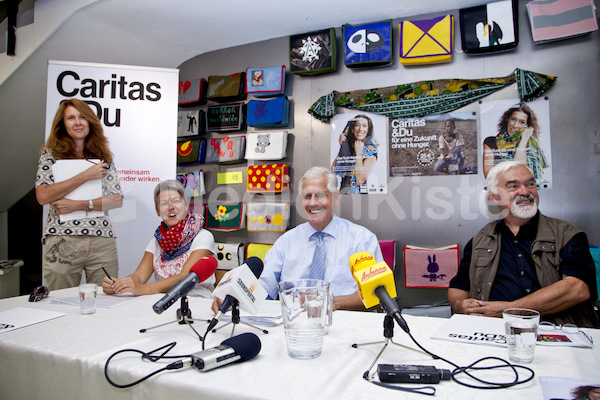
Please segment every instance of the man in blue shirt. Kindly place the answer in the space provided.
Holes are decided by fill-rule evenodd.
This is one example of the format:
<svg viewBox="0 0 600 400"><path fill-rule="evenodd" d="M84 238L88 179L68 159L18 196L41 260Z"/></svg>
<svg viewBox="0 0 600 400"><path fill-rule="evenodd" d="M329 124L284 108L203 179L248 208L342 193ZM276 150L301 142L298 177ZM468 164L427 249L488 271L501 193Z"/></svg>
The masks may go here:
<svg viewBox="0 0 600 400"><path fill-rule="evenodd" d="M544 319L557 324L571 323L580 326L597 327L597 320L591 302L597 298L594 263L590 253L587 235L568 222L544 216L538 210L539 199L533 174L523 162L509 161L499 164L490 170L487 179L490 200L496 204L504 218L487 225L466 245L457 275L451 280L448 292L448 299L454 311L460 313L501 317L503 309L519 307L538 310Z"/></svg>
<svg viewBox="0 0 600 400"><path fill-rule="evenodd" d="M339 193L337 187L337 177L326 168L313 167L306 171L300 180L301 194L301 207L307 221L284 233L267 253L264 262L264 268L259 281L268 293L268 298L275 300L278 296L278 282L285 280L314 278L311 274L311 267L318 240L316 232L323 232L325 255L324 270L321 277L330 283L330 289L333 295L333 309L365 310L349 266L349 257L358 252L365 251L373 255L377 262L383 262L382 253L376 236L366 228L334 215L334 207L339 203ZM222 301L216 298L211 309L216 312Z"/></svg>
<svg viewBox="0 0 600 400"><path fill-rule="evenodd" d="M323 232L326 251L324 279L330 283L330 289L333 294L333 309L365 310L357 290L357 286L349 267L349 257L358 252L365 251L372 255L379 262L384 261L377 237L366 228L334 215L334 207L339 203L339 194L337 188L337 177L324 167L313 167L306 171L300 180L303 213L308 221L283 234L266 254L263 272L260 277L260 283L266 290L270 298L275 299L278 293L277 286L278 282L284 280L301 279L310 278L310 269L317 243L316 232Z"/></svg>

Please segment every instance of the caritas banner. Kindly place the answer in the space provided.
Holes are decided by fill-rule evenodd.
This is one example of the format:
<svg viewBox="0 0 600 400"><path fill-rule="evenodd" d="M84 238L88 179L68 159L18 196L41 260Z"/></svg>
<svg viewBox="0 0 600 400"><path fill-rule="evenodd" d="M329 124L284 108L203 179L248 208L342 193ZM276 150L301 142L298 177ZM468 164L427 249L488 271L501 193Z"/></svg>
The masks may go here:
<svg viewBox="0 0 600 400"><path fill-rule="evenodd" d="M159 181L176 178L176 147L179 70L171 69L118 65L85 63L50 60L48 67L46 114L46 139L49 135L54 117L61 101L65 99L76 98L87 102L96 113L102 123L112 151L124 197L123 208L108 211L117 236L117 246L119 258L119 276L126 276L134 272L160 220L156 214L152 192ZM47 206L45 206L44 223L47 215Z"/></svg>

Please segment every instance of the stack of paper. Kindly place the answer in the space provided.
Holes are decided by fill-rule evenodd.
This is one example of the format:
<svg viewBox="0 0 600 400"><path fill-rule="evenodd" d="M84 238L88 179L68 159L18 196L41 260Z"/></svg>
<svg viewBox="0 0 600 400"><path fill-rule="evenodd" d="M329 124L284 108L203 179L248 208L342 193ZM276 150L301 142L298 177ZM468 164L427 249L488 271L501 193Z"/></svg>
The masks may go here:
<svg viewBox="0 0 600 400"><path fill-rule="evenodd" d="M279 300L265 300L254 316L240 309L240 317L241 321L254 325L271 326L275 326L282 323L282 315L281 306ZM231 321L231 314L229 313L222 316L222 321Z"/></svg>

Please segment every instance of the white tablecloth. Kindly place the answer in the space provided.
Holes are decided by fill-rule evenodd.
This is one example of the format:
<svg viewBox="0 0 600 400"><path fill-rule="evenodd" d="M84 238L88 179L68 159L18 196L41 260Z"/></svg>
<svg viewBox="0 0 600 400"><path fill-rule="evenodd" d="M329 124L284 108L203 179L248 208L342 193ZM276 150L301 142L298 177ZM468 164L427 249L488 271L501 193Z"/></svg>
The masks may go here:
<svg viewBox="0 0 600 400"><path fill-rule="evenodd" d="M296 360L287 356L283 326L270 327L268 335L239 324L234 333L254 332L261 338L262 348L257 357L249 361L205 372L189 367L175 371L165 371L132 388L120 389L111 386L104 377L104 366L108 357L119 349L132 348L149 351L174 341L178 343L170 354L177 355L190 354L201 350L202 346L194 332L187 326L172 324L143 333L138 330L174 320L179 302L159 316L150 307L163 295L152 295L113 309L98 308L94 315L80 315L78 307L51 303L49 299L30 304L25 296L0 300L0 312L20 306L58 311L67 314L62 317L0 334L0 399L235 399L391 399L424 398L423 395L401 392L376 386L362 379L363 374L373 361L382 346L374 345L353 349L351 344L383 340L383 313L334 311L333 324L324 340L323 354L314 360ZM534 363L528 365L535 370L536 376L531 382L507 389L485 391L467 388L451 381L444 381L435 386L437 399L542 399L542 392L537 376L567 377L600 381L600 330L589 330L596 343L593 349L537 346ZM430 339L430 335L448 320L438 318L405 316L415 338L427 349L460 365L466 365L483 356L507 357L505 348ZM377 363L432 365L438 368L453 369L442 360L435 360L418 350L406 333L396 326L394 340L404 347L389 345ZM118 356L110 363L110 375L116 382L123 383L134 381L172 361L153 363L141 360L137 352ZM188 298L194 318L212 319L209 299ZM230 336L231 330L226 328L208 335L206 348L214 347ZM52 292L50 296L65 297L76 295L76 288ZM496 380L509 379L507 374L495 373L487 377ZM196 329L203 335L207 324L195 323Z"/></svg>

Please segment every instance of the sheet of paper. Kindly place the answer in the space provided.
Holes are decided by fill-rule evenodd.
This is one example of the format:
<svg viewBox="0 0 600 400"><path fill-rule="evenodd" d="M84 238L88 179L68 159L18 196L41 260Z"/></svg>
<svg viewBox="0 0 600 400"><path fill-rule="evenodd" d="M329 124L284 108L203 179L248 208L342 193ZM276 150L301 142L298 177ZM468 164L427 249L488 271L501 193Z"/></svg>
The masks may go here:
<svg viewBox="0 0 600 400"><path fill-rule="evenodd" d="M42 322L66 315L59 312L23 307L16 308L0 312L0 333L6 332Z"/></svg>
<svg viewBox="0 0 600 400"><path fill-rule="evenodd" d="M506 346L506 336L503 318L493 318L459 314L454 314L450 319L431 336L431 338L477 344L496 346ZM593 346L592 342L588 339L585 333L585 328L581 328L581 332L573 334L568 334L561 331L538 331L537 345L554 346L589 347Z"/></svg>
<svg viewBox="0 0 600 400"><path fill-rule="evenodd" d="M99 293L97 296L97 301L96 306L99 308L106 308L110 309L139 300L141 297L139 296L135 297L131 294L113 295L108 295ZM79 296L71 296L73 297L59 298L51 298L52 303L66 304L68 305L79 306Z"/></svg>
<svg viewBox="0 0 600 400"><path fill-rule="evenodd" d="M91 167L93 165L90 161L83 159L71 160L57 160L53 167L54 182L58 183L67 180ZM86 182L64 197L73 200L85 200L94 199L102 196L102 184L101 179L94 179ZM87 213L84 211L77 211L60 215L60 222L89 217L98 217L103 215L103 211L94 211ZM94 159L94 163L100 162L100 160Z"/></svg>

